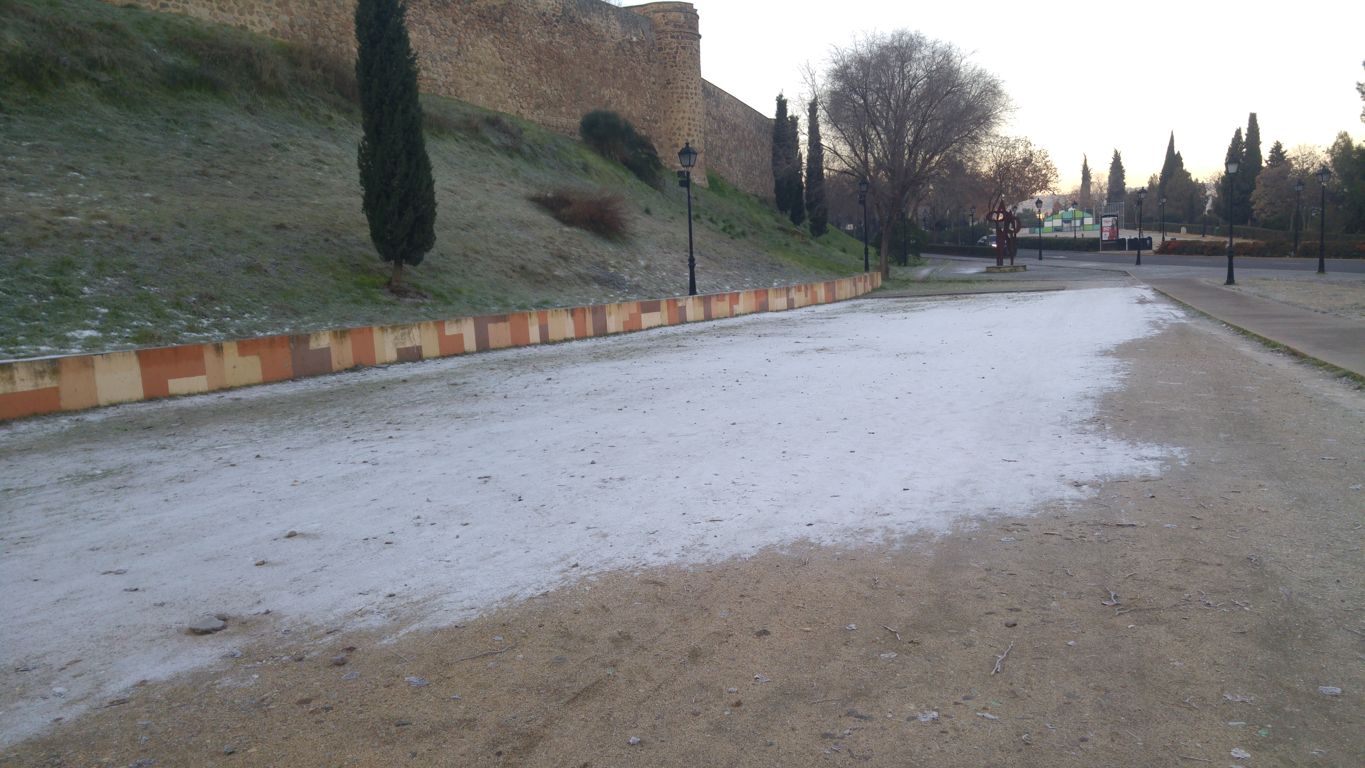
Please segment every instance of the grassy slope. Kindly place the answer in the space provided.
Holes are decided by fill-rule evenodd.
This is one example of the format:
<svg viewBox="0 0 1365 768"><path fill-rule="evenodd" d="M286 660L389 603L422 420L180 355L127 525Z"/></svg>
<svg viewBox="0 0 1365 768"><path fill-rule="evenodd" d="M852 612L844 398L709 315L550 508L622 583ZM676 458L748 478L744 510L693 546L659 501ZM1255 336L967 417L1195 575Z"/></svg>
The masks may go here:
<svg viewBox="0 0 1365 768"><path fill-rule="evenodd" d="M192 20L80 0L0 0L0 358L103 349L681 294L686 289L686 229L684 192L673 185L654 190L584 149L577 141L457 102L428 98L428 147L438 188L437 245L407 279L430 298L397 300L382 288L387 272L368 242L355 165L359 112L344 94L353 88L348 72L296 48ZM694 199L699 290L709 292L826 278L858 271L860 246L838 233L814 241L759 202L714 179ZM526 197L562 186L606 188L622 196L631 234L615 242L564 227Z"/></svg>

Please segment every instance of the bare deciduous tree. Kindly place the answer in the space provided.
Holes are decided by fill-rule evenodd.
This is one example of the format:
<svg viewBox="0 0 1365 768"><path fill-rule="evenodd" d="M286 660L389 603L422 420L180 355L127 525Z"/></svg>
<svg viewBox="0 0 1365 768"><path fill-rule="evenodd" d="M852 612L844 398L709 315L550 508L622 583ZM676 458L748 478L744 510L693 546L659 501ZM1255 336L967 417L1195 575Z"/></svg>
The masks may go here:
<svg viewBox="0 0 1365 768"><path fill-rule="evenodd" d="M987 140L982 148L978 162L981 176L986 180L991 199L984 201L992 206L1002 198L1008 203L1015 203L1038 194L1052 192L1057 184L1058 172L1045 149L1034 147L1028 139L1021 137L995 136Z"/></svg>
<svg viewBox="0 0 1365 768"><path fill-rule="evenodd" d="M917 207L935 181L945 178L953 163L971 155L995 128L1010 107L999 79L969 62L957 48L915 32L899 31L886 35L872 35L833 51L828 67L821 77L808 73L810 90L818 96L826 132L823 138L829 166L856 177L869 180L869 201L880 223L895 221L901 213ZM884 276L889 275L889 227L883 225L879 263Z"/></svg>

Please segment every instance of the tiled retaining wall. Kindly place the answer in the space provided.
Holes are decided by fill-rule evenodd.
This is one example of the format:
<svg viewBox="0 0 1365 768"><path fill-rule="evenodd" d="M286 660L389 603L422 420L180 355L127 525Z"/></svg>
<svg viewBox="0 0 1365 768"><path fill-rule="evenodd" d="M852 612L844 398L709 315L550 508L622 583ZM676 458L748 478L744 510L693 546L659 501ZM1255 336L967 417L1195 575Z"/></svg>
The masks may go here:
<svg viewBox="0 0 1365 768"><path fill-rule="evenodd" d="M185 394L193 394L343 371L357 367L416 361L488 350L600 336L699 321L796 308L854 298L879 287L882 275L875 272L827 282L699 296L523 312L386 326L376 326L213 343L0 362L0 420Z"/></svg>

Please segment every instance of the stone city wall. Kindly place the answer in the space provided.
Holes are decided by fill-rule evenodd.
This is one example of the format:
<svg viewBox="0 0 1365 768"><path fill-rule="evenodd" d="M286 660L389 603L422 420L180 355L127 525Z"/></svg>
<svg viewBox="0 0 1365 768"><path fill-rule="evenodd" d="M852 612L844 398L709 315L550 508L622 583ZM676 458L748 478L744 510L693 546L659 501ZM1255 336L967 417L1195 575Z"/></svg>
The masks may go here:
<svg viewBox="0 0 1365 768"><path fill-rule="evenodd" d="M218 390L332 373L359 367L416 361L488 350L600 336L699 321L796 308L854 298L880 287L881 274L874 272L826 282L698 296L651 300L369 327L211 343L0 362L0 421L35 415Z"/></svg>
<svg viewBox="0 0 1365 768"><path fill-rule="evenodd" d="M665 166L674 166L677 151L688 141L701 152L696 173L698 184L704 184L707 164L741 190L767 197L772 195L770 164L771 121L701 78L699 19L690 2L658 2L622 8L597 0L408 0L409 33L418 56L422 90L518 116L560 132L575 135L582 115L597 108L618 112L651 137ZM264 35L314 46L349 60L355 53L353 3L346 0L107 0L241 27Z"/></svg>
<svg viewBox="0 0 1365 768"><path fill-rule="evenodd" d="M774 197L774 183L771 158L774 121L708 81L703 81L707 143L711 161L710 168L737 188L769 200Z"/></svg>

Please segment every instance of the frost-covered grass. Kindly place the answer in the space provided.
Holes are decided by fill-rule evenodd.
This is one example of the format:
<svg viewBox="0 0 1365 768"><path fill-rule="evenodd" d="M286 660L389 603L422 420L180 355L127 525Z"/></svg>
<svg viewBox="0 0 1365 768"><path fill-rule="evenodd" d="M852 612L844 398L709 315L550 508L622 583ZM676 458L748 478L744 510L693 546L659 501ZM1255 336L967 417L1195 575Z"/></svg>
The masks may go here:
<svg viewBox="0 0 1365 768"><path fill-rule="evenodd" d="M293 47L189 19L85 0L9 0L0 6L0 358L127 347L685 294L687 233L683 192L671 183L656 191L567 137L454 101L427 98L428 142L437 190L437 245L408 277L426 300L397 299L382 288L388 274L368 241L355 163L359 113L346 96L346 73ZM852 242L840 233L812 241L763 204L716 181L712 189L694 189L699 289L706 292L826 279L860 270ZM562 226L527 197L568 186L620 195L630 237L613 241Z"/></svg>

